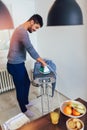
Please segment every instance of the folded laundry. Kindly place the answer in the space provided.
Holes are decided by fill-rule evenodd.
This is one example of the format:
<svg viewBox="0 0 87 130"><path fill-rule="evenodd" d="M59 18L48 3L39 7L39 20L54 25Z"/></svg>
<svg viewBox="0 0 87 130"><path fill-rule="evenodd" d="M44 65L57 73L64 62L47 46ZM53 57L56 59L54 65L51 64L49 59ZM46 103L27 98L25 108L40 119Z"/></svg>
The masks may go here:
<svg viewBox="0 0 87 130"><path fill-rule="evenodd" d="M40 73L40 71L39 71L42 65L40 62L35 62L34 67L33 78L35 79L39 77L39 78L42 77L49 77L47 76L52 77L55 79L55 82L52 83L52 98L54 96L54 92L56 85L56 74L57 76L56 71L56 66L52 60L44 59L47 64L48 69L49 67L50 73L46 74Z"/></svg>
<svg viewBox="0 0 87 130"><path fill-rule="evenodd" d="M54 62L52 60L44 59L47 64L48 67L50 71L54 73L56 79L56 74L57 76L56 71L56 66Z"/></svg>

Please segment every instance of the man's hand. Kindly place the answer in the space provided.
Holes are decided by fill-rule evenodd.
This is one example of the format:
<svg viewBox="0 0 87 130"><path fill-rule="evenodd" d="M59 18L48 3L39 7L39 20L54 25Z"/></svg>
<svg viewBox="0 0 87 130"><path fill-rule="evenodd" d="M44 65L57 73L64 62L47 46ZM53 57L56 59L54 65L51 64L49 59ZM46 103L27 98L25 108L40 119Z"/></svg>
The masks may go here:
<svg viewBox="0 0 87 130"><path fill-rule="evenodd" d="M47 66L46 62L40 57L36 59L38 60L37 61L41 63L43 67Z"/></svg>

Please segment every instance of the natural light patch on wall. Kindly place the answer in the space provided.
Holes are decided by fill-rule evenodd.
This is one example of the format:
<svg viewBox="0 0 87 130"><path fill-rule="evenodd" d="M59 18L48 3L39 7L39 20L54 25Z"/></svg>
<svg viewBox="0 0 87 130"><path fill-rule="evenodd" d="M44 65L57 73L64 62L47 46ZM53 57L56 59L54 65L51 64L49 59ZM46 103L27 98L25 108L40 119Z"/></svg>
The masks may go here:
<svg viewBox="0 0 87 130"><path fill-rule="evenodd" d="M7 50L9 48L10 38L13 30L0 30L0 50Z"/></svg>
<svg viewBox="0 0 87 130"><path fill-rule="evenodd" d="M8 49L9 43L9 36L10 36L9 32L10 34L9 30L2 30L4 31L0 31L0 50L7 49Z"/></svg>

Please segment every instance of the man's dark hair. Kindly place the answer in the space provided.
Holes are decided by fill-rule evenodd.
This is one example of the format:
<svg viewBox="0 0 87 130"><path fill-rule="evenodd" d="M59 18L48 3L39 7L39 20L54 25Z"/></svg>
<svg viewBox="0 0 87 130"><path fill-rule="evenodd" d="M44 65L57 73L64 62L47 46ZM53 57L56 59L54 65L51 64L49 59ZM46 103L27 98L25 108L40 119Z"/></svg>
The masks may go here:
<svg viewBox="0 0 87 130"><path fill-rule="evenodd" d="M35 14L29 18L28 21L33 20L35 20L33 21L37 24L40 24L41 28L43 25L43 20L41 16L37 14Z"/></svg>

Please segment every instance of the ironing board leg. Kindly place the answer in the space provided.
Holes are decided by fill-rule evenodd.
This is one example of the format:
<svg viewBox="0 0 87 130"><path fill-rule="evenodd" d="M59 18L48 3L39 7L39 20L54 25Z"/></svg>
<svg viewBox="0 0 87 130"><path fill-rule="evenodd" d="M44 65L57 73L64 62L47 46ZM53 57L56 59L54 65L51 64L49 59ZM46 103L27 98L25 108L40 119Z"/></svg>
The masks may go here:
<svg viewBox="0 0 87 130"><path fill-rule="evenodd" d="M46 85L46 89L47 99L48 111L48 113L50 108L49 107L49 88L47 83Z"/></svg>
<svg viewBox="0 0 87 130"><path fill-rule="evenodd" d="M44 107L43 102L44 102L43 98L44 92L44 87L45 86L41 85L41 102L42 112L42 116L44 113Z"/></svg>
<svg viewBox="0 0 87 130"><path fill-rule="evenodd" d="M45 112L44 109L44 105L46 108L46 105L47 105L47 109L48 113L50 109L49 106L49 89L48 84L42 84L41 87L41 104L42 110L42 114L43 116ZM47 104L44 104L45 103L46 103L45 101L44 103L45 97L47 101Z"/></svg>

